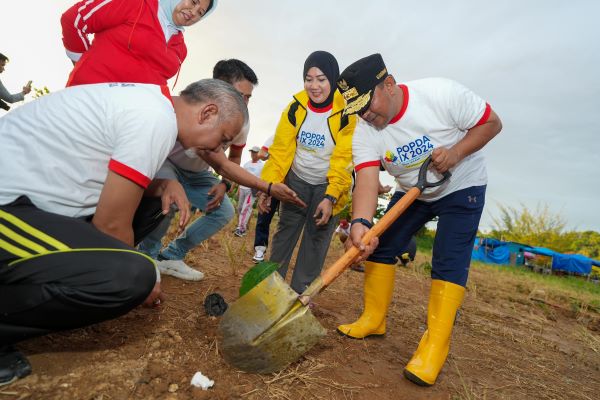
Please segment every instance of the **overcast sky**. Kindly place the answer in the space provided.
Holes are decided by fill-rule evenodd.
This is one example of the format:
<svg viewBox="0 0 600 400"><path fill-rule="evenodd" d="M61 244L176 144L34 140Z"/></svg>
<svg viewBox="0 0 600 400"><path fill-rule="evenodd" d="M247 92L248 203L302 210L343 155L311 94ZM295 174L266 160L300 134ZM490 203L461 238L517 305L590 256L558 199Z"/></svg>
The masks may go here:
<svg viewBox="0 0 600 400"><path fill-rule="evenodd" d="M462 0L444 1L362 0L305 0L220 0L218 8L205 20L186 30L188 54L174 92L178 92L192 81L210 76L214 62L224 58L238 58L249 64L258 75L259 84L250 103L251 129L248 145L261 145L274 131L281 112L294 93L302 89L302 69L305 58L313 50L327 50L335 55L342 69L357 59L375 52L381 52L389 70L399 82L440 75L457 80L487 100L503 121L503 132L485 147L489 178L486 206L481 225L483 229L491 227L491 218L498 215L498 205L535 207L546 203L554 213L560 213L568 223L568 229L600 231L600 120L598 116L600 108L600 24L596 23L600 12L600 2L592 0L510 0L487 2ZM2 0L0 8L0 52L12 59L0 78L10 91L17 91L31 78L37 87L47 85L53 92L63 87L71 66L63 51L59 22L60 15L73 1L30 0L26 2Z"/></svg>

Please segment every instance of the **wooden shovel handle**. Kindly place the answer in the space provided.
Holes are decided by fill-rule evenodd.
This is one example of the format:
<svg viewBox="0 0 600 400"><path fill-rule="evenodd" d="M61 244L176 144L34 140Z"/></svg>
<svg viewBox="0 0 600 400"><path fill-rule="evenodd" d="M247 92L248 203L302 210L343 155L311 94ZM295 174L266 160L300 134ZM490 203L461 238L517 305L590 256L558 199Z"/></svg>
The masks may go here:
<svg viewBox="0 0 600 400"><path fill-rule="evenodd" d="M384 215L362 238L362 243L366 245L375 237L378 237L385 232L392 223L417 199L421 192L420 188L413 187L387 212ZM360 251L357 247L353 246L348 250L332 266L321 272L322 283L324 288L332 282L359 257Z"/></svg>

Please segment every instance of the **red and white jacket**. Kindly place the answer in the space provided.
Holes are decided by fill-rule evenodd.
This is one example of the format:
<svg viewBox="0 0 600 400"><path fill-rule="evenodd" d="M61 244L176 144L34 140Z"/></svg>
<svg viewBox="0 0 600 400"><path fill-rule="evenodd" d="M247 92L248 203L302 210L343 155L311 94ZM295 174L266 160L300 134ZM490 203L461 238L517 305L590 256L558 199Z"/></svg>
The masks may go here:
<svg viewBox="0 0 600 400"><path fill-rule="evenodd" d="M163 86L163 93L167 86L167 80L177 74L187 54L182 32L173 35L167 43L158 16L158 0L86 0L78 2L63 14L61 20L64 46L70 58L75 60L81 55L69 77L67 86L111 82L129 82L155 84ZM95 34L92 44L88 38L87 34Z"/></svg>

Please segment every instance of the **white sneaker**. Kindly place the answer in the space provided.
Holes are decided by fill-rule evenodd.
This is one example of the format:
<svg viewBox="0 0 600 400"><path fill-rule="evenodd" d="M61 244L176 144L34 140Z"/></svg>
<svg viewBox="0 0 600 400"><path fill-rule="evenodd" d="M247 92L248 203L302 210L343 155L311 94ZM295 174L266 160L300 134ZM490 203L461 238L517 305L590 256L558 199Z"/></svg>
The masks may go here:
<svg viewBox="0 0 600 400"><path fill-rule="evenodd" d="M264 261L264 258L266 250L266 246L255 246L255 256L254 254L253 259L255 262L259 262Z"/></svg>
<svg viewBox="0 0 600 400"><path fill-rule="evenodd" d="M156 262L159 270L160 270L161 274L174 276L180 279L194 281L198 281L204 278L204 274L200 271L196 270L190 267L181 260L164 260Z"/></svg>

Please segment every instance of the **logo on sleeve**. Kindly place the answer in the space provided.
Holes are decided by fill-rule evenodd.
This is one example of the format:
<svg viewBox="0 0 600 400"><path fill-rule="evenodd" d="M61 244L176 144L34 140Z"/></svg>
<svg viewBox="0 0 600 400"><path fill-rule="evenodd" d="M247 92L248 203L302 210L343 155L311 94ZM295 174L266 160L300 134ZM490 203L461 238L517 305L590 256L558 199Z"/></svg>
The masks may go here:
<svg viewBox="0 0 600 400"><path fill-rule="evenodd" d="M396 150L398 155L399 163L405 166L409 166L414 164L420 161L428 156L434 148L433 144L432 144L430 139L425 135L420 138L418 138L402 146L397 147Z"/></svg>

